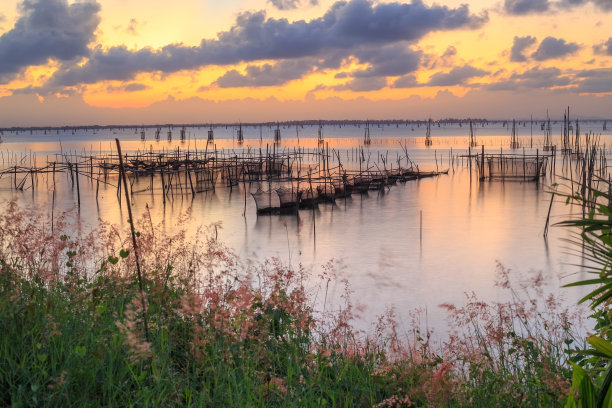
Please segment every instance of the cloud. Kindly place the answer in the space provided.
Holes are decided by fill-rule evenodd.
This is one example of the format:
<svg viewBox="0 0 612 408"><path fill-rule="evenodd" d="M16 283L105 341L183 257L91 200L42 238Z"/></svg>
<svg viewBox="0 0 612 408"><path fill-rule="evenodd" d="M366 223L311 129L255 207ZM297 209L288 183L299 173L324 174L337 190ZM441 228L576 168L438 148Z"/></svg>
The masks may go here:
<svg viewBox="0 0 612 408"><path fill-rule="evenodd" d="M563 39L559 39L549 36L542 41L535 52L531 56L538 61L542 61L550 59L560 58L573 53L580 49L579 45L575 43L568 43Z"/></svg>
<svg viewBox="0 0 612 408"><path fill-rule="evenodd" d="M345 90L349 90L355 92L366 92L378 90L383 88L387 86L387 82L386 78L382 77L361 77L359 78L355 78L345 84L340 85L332 87L332 89L340 91Z"/></svg>
<svg viewBox="0 0 612 408"><path fill-rule="evenodd" d="M114 86L110 85L105 89L109 92L135 92L150 89L150 86L140 83L128 83L130 84L126 84L119 86Z"/></svg>
<svg viewBox="0 0 612 408"><path fill-rule="evenodd" d="M454 61L457 55L457 48L451 45L447 47L447 48L442 55L424 53L423 56L422 65L427 68L431 70L440 67L452 67L456 65Z"/></svg>
<svg viewBox="0 0 612 408"><path fill-rule="evenodd" d="M449 86L464 85L470 79L476 77L481 77L490 73L486 71L475 68L469 65L465 65L462 67L457 67L446 73L438 72L431 77L427 85L432 86Z"/></svg>
<svg viewBox="0 0 612 408"><path fill-rule="evenodd" d="M301 4L302 0L268 0L274 7L280 10L293 10L298 8ZM309 0L308 3L312 6L318 5L318 0Z"/></svg>
<svg viewBox="0 0 612 408"><path fill-rule="evenodd" d="M457 56L457 49L453 46L449 46L442 55L441 58L445 59L447 58L454 57L456 54Z"/></svg>
<svg viewBox="0 0 612 408"><path fill-rule="evenodd" d="M521 73L513 73L508 79L498 81L485 87L491 90L508 90L515 91L519 89L548 89L554 87L566 86L571 83L570 79L562 74L561 70L555 67L547 68L534 67Z"/></svg>
<svg viewBox="0 0 612 408"><path fill-rule="evenodd" d="M608 93L612 92L612 69L606 68L604 69L584 70L577 73L576 77L578 80L575 90L580 93L593 93L597 94L602 93Z"/></svg>
<svg viewBox="0 0 612 408"><path fill-rule="evenodd" d="M608 0L592 0L593 4L594 4L601 9L605 11L609 11L612 10L612 1Z"/></svg>
<svg viewBox="0 0 612 408"><path fill-rule="evenodd" d="M600 9L604 11L608 11L612 10L612 1L608 0L562 0L557 3L559 8L566 9L584 5L588 3L591 3Z"/></svg>
<svg viewBox="0 0 612 408"><path fill-rule="evenodd" d="M125 31L132 35L138 35L137 28L143 24L140 22L135 18L131 18L128 26Z"/></svg>
<svg viewBox="0 0 612 408"><path fill-rule="evenodd" d="M391 87L394 88L413 88L421 85L417 82L416 76L412 74L410 74L401 77L394 81L394 82Z"/></svg>
<svg viewBox="0 0 612 408"><path fill-rule="evenodd" d="M566 10L591 3L596 7L604 11L608 11L612 10L612 0L562 0L558 1L542 0L504 0L504 11L509 14L514 15L523 15L541 13L556 10Z"/></svg>
<svg viewBox="0 0 612 408"><path fill-rule="evenodd" d="M452 8L436 5L428 6L419 0L414 0L410 3L373 3L367 0L351 0L347 2L337 2L321 17L307 22L302 20L291 22L285 19L267 18L265 12L247 12L239 15L230 30L219 33L217 39L202 41L199 46L192 47L179 44L171 44L156 50L148 48L129 51L124 45L107 49L97 48L93 50L87 63L81 66L73 66L59 71L53 81L56 86L69 86L81 83L91 83L103 80L131 80L137 73L160 71L166 73L198 68L208 65L225 65L262 60L285 59L320 56L334 56L341 59L367 47L381 47L401 42L414 42L432 31L479 28L488 21L488 14L475 15L470 13L467 5Z"/></svg>
<svg viewBox="0 0 612 408"><path fill-rule="evenodd" d="M81 57L89 56L90 51L88 46L94 39L94 33L100 20L99 13L100 5L93 0L87 0L70 4L65 0L24 0L20 7L20 15L14 27L0 37L0 83L8 81L28 66L44 64L50 60L69 61Z"/></svg>
<svg viewBox="0 0 612 408"><path fill-rule="evenodd" d="M519 15L523 15L535 13L541 13L549 10L550 6L550 2L547 0L504 0L504 9L508 14Z"/></svg>
<svg viewBox="0 0 612 408"><path fill-rule="evenodd" d="M128 34L133 36L137 36L139 34L138 32L139 28L147 24L145 23L147 22L142 23L144 22L139 21L135 18L131 18L127 26L118 25L114 26L114 30L117 31L122 31Z"/></svg>
<svg viewBox="0 0 612 408"><path fill-rule="evenodd" d="M367 63L371 66L363 70L359 70L353 73L354 77L396 76L398 76L415 71L418 67L420 62L422 53L405 47L401 45L392 45L384 47L371 47L357 51L353 54L362 63Z"/></svg>
<svg viewBox="0 0 612 408"><path fill-rule="evenodd" d="M296 60L286 60L278 62L274 64L265 64L261 66L251 65L247 66L246 70L246 74L242 74L235 70L228 71L216 80L216 84L221 88L240 87L248 87L277 86L282 85L292 80L298 79L313 69L313 65L302 59Z"/></svg>
<svg viewBox="0 0 612 408"><path fill-rule="evenodd" d="M521 37L515 36L514 38L513 45L511 49L510 61L515 62L525 62L527 59L524 53L525 50L535 44L537 40L535 37L529 36Z"/></svg>
<svg viewBox="0 0 612 408"><path fill-rule="evenodd" d="M329 88L336 90L349 90L357 92L362 92L378 90L387 86L387 76L404 76L417 70L421 61L422 53L421 51L411 49L402 44L395 44L381 47L375 47L371 46L362 48L353 52L354 57L358 59L361 64L369 64L367 68L358 70L351 72L341 72L335 75L335 79L348 78L352 79L344 84ZM399 81L400 84L406 81Z"/></svg>
<svg viewBox="0 0 612 408"><path fill-rule="evenodd" d="M605 55L612 56L612 38L611 36L608 40L600 44L594 46L593 49L595 53Z"/></svg>

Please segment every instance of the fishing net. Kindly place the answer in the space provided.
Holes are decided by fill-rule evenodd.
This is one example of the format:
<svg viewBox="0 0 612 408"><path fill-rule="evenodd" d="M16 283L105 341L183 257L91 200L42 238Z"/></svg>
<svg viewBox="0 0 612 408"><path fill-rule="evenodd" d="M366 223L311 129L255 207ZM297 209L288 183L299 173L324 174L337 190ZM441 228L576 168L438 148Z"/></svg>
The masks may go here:
<svg viewBox="0 0 612 408"><path fill-rule="evenodd" d="M333 198L335 194L335 190L334 186L330 183L325 183L316 187L317 193L319 197L332 198Z"/></svg>
<svg viewBox="0 0 612 408"><path fill-rule="evenodd" d="M512 180L535 180L541 176L545 175L547 159L547 157L519 156L503 156L485 156L484 161L480 158L476 161L481 179L482 178Z"/></svg>
<svg viewBox="0 0 612 408"><path fill-rule="evenodd" d="M255 201L256 205L257 212L269 212L276 208L280 208L280 203L278 195L279 194L275 194L271 191L265 191L258 189L255 193L251 193Z"/></svg>
<svg viewBox="0 0 612 408"><path fill-rule="evenodd" d="M288 207L292 207L296 206L299 200L301 194L296 189L292 188L280 188L276 190L280 203L280 207L283 208Z"/></svg>

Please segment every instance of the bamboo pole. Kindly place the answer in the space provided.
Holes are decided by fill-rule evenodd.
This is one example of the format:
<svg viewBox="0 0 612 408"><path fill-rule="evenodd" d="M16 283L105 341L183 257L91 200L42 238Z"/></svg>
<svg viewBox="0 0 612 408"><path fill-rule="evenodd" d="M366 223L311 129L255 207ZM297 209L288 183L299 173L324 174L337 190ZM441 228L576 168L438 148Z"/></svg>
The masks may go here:
<svg viewBox="0 0 612 408"><path fill-rule="evenodd" d="M140 295L141 295L141 306L145 331L145 337L148 343L150 340L146 310L146 300L143 285L142 275L140 266L139 253L136 239L136 235L132 213L129 194L127 188L127 181L121 153L121 148L119 138L115 139L118 151L119 161L120 175L123 182L126 202L128 210L129 221L136 264Z"/></svg>

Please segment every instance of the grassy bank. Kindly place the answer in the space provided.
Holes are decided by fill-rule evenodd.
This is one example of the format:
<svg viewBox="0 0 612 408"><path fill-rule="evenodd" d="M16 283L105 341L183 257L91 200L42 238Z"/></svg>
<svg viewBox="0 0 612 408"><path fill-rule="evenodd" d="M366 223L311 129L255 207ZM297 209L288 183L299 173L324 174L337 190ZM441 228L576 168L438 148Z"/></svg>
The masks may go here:
<svg viewBox="0 0 612 408"><path fill-rule="evenodd" d="M340 305L320 307L327 283L337 278L331 262L319 277L308 276L306 271L289 268L277 260L256 263L240 260L205 231L188 240L182 230L169 236L145 214L136 223L144 299L136 275L136 256L126 233L104 225L94 231L69 238L64 218L55 219L53 229L47 217L20 209L15 203L7 203L0 224L0 406L367 406L390 407L425 406L535 406L552 407L565 405L572 375L568 351L574 344L572 329L579 315L562 307L558 299L545 293L540 275L518 281L500 265L498 272L499 286L507 291L509 302L487 304L470 295L464 305L443 305L449 316L448 334L433 335L422 327L415 311L413 325L400 331L392 309L378 319L367 334L352 327L355 313L348 284ZM320 285L305 285L319 280Z"/></svg>

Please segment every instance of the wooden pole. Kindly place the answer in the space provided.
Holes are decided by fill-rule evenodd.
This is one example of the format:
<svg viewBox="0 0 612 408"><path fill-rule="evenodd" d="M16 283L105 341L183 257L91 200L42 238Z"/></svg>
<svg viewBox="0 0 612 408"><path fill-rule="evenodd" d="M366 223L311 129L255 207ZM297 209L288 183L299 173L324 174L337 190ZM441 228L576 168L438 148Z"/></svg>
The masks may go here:
<svg viewBox="0 0 612 408"><path fill-rule="evenodd" d="M150 341L148 326L148 322L145 302L146 302L140 266L139 255L136 239L136 235L129 195L127 187L127 181L121 153L120 140L117 138L115 139L118 151L119 159L120 176L123 182L126 202L128 210L129 221L136 264L140 295L141 295L141 304L146 341Z"/></svg>
<svg viewBox="0 0 612 408"><path fill-rule="evenodd" d="M484 169L484 145L482 145L481 166L480 172L481 170L480 180L484 180L485 176Z"/></svg>
<svg viewBox="0 0 612 408"><path fill-rule="evenodd" d="M80 212L81 199L80 201L80 191L79 180L78 169L78 165L79 164L75 163L75 174L77 189L77 196L78 208Z"/></svg>
<svg viewBox="0 0 612 408"><path fill-rule="evenodd" d="M422 234L423 236L422 231L423 231L422 224L423 224L422 221L423 217L422 216L422 210L420 210L420 242L422 245Z"/></svg>
<svg viewBox="0 0 612 408"><path fill-rule="evenodd" d="M54 230L54 211L56 192L56 183L55 176L56 166L56 162L54 162L53 165L53 186L52 203L51 220L52 234Z"/></svg>

